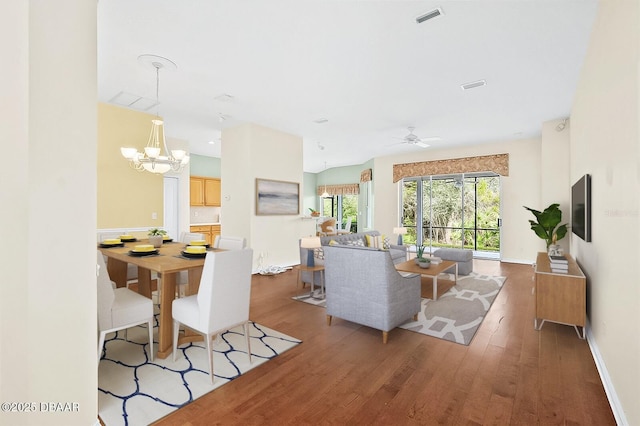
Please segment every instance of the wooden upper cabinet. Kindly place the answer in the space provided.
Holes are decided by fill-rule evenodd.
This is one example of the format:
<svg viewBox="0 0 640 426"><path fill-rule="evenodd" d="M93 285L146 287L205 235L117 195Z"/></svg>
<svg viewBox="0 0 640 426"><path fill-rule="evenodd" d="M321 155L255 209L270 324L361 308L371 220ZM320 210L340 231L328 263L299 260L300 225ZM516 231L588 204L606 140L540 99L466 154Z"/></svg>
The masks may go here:
<svg viewBox="0 0 640 426"><path fill-rule="evenodd" d="M207 206L221 206L221 183L220 179L204 179L204 204Z"/></svg>
<svg viewBox="0 0 640 426"><path fill-rule="evenodd" d="M214 178L196 177L192 176L190 179L190 205L195 206L221 206L221 183L220 179Z"/></svg>

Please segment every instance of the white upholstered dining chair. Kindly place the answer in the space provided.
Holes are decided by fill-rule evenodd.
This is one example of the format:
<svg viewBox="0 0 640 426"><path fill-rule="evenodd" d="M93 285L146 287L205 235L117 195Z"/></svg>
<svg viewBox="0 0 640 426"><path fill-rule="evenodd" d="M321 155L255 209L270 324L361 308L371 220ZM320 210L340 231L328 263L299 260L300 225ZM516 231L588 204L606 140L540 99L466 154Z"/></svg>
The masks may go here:
<svg viewBox="0 0 640 426"><path fill-rule="evenodd" d="M208 355L211 382L214 382L213 354L212 339L218 334L240 325L243 326L249 361L251 363L251 354L249 336L249 307L250 301L253 249L248 249L217 252L208 252L206 256L198 292L197 294L174 300L172 306L172 313L174 325L173 332L173 360L175 361L178 348L179 329L181 324L205 336L205 344Z"/></svg>
<svg viewBox="0 0 640 426"><path fill-rule="evenodd" d="M350 234L351 232L351 227L352 219L353 218L349 217L345 225L344 229L338 229L337 232L338 235L346 234Z"/></svg>
<svg viewBox="0 0 640 426"><path fill-rule="evenodd" d="M139 325L147 323L149 335L149 356L153 361L153 307L152 300L126 288L115 288L109 276L102 253L98 249L97 254L97 302L99 338L98 353L98 361L100 358L106 336L109 333L130 328Z"/></svg>
<svg viewBox="0 0 640 426"><path fill-rule="evenodd" d="M217 235L214 241L213 247L216 248L228 250L238 250L246 248L246 239L242 237L230 236L225 236Z"/></svg>

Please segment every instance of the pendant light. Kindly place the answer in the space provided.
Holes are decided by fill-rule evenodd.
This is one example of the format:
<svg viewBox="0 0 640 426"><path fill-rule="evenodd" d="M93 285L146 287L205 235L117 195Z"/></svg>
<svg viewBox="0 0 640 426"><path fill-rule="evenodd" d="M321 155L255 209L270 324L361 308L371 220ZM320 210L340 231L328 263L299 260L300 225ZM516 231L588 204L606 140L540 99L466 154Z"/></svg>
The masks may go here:
<svg viewBox="0 0 640 426"><path fill-rule="evenodd" d="M329 195L326 189L326 179L327 162L325 160L325 174L324 181L325 179L324 191L321 196L323 198L328 198L329 196Z"/></svg>

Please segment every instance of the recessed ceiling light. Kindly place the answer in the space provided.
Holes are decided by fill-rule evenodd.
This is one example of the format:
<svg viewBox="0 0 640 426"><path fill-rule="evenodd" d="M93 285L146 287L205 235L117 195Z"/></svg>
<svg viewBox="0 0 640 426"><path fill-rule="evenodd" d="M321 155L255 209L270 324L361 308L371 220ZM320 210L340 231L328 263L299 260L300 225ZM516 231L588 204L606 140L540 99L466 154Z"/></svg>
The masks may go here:
<svg viewBox="0 0 640 426"><path fill-rule="evenodd" d="M462 90L468 90L474 88L481 87L487 85L486 80L479 80L474 82L466 83L461 85Z"/></svg>
<svg viewBox="0 0 640 426"><path fill-rule="evenodd" d="M422 23L428 20L432 19L441 15L443 15L443 12L441 8L437 8L435 9L430 11L426 13L415 18L416 23Z"/></svg>
<svg viewBox="0 0 640 426"><path fill-rule="evenodd" d="M230 102L234 100L234 98L232 95L226 94L223 93L215 97L214 96L214 100L221 102Z"/></svg>
<svg viewBox="0 0 640 426"><path fill-rule="evenodd" d="M207 143L213 145L215 144L215 141L213 140L211 140Z"/></svg>
<svg viewBox="0 0 640 426"><path fill-rule="evenodd" d="M328 122L329 120L326 118L320 118L313 121L318 124L323 124Z"/></svg>

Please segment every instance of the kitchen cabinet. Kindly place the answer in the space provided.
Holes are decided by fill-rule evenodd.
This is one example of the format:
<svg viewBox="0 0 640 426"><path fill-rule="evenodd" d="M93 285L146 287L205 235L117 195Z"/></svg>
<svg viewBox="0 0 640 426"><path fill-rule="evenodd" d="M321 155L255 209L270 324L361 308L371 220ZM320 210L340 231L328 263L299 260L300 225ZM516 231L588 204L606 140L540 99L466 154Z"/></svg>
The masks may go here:
<svg viewBox="0 0 640 426"><path fill-rule="evenodd" d="M221 225L191 225L190 228L190 232L203 234L207 244L213 245L216 236L221 234Z"/></svg>
<svg viewBox="0 0 640 426"><path fill-rule="evenodd" d="M191 176L190 179L190 206L210 206L219 207L221 204L221 183L220 179L203 177Z"/></svg>
<svg viewBox="0 0 640 426"><path fill-rule="evenodd" d="M551 271L548 253L540 252L537 257L535 268L535 294L536 298L534 326L539 331L545 321L549 321L573 326L580 337L585 339L586 311L586 278L574 259L570 255L565 255L568 261L568 270L564 273Z"/></svg>

